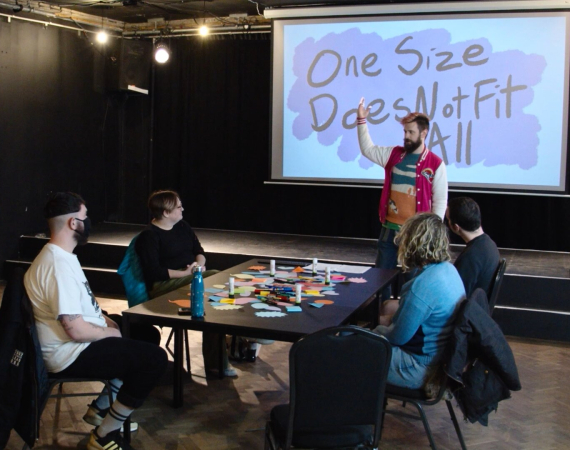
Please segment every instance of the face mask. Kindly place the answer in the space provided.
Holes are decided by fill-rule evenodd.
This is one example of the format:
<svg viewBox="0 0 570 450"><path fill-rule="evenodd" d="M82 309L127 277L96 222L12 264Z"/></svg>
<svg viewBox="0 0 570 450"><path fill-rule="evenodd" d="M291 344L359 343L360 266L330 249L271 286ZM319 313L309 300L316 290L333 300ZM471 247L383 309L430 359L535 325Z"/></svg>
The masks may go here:
<svg viewBox="0 0 570 450"><path fill-rule="evenodd" d="M86 217L88 218L81 220L83 219L76 218L74 219L83 222L84 228L83 226L83 231L74 230L79 236L77 239L78 245L85 245L88 241L88 240L90 233L91 225L91 221L89 217Z"/></svg>

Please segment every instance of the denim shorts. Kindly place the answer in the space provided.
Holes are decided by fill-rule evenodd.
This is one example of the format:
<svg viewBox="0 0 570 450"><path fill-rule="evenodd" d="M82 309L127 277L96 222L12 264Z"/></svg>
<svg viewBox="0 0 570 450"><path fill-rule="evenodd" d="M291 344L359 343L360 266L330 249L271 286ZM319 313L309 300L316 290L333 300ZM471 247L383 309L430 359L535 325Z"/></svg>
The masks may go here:
<svg viewBox="0 0 570 450"><path fill-rule="evenodd" d="M422 387L439 365L440 358L436 358L435 355L418 355L406 352L399 347L392 346L392 357L387 381L389 384L412 389L417 389Z"/></svg>

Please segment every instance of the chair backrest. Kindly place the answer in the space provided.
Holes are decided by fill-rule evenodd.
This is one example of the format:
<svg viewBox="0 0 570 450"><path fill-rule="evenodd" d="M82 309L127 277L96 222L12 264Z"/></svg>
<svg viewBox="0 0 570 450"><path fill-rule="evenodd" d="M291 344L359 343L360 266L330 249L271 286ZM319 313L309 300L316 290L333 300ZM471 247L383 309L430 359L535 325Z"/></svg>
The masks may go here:
<svg viewBox="0 0 570 450"><path fill-rule="evenodd" d="M492 282L487 295L489 302L489 309L491 316L493 313L493 311L496 304L502 283L507 264L505 258L500 260Z"/></svg>
<svg viewBox="0 0 570 450"><path fill-rule="evenodd" d="M295 430L320 428L325 427L331 428L347 425L374 425L374 442L376 447L380 436L385 387L392 351L389 343L384 337L357 327L347 326L329 328L304 337L292 346L289 357L290 371L290 413L288 431L288 443L290 444Z"/></svg>
<svg viewBox="0 0 570 450"><path fill-rule="evenodd" d="M135 244L138 237L138 234L132 240L128 247L125 255L117 271L118 274L120 275L124 285L129 307L132 307L149 300L149 299L143 272L138 255L136 252Z"/></svg>

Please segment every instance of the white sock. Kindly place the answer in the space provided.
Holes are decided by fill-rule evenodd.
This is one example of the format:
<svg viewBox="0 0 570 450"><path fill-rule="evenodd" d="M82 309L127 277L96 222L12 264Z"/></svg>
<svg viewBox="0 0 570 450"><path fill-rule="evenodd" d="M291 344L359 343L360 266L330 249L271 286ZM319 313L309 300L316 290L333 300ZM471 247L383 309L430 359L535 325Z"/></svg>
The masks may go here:
<svg viewBox="0 0 570 450"><path fill-rule="evenodd" d="M104 409L109 408L110 405L106 387L105 387L94 402L96 407L100 410ZM119 379L115 379L108 381L111 386L113 402L115 401L117 394L123 383L123 381Z"/></svg>
<svg viewBox="0 0 570 450"><path fill-rule="evenodd" d="M97 435L102 438L106 436L110 432L120 429L124 422L130 415L134 410L122 404L116 400L111 407L108 414L106 415L101 424L97 429Z"/></svg>

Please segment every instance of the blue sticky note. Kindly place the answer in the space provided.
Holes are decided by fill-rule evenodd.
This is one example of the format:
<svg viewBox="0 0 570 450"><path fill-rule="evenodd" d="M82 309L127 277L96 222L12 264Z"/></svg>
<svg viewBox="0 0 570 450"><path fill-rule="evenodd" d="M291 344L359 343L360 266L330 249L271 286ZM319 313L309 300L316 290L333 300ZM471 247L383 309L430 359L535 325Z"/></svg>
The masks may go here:
<svg viewBox="0 0 570 450"><path fill-rule="evenodd" d="M209 301L212 301L217 302L223 298L224 297L214 296L210 296L209 299Z"/></svg>
<svg viewBox="0 0 570 450"><path fill-rule="evenodd" d="M320 303L309 303L309 305L316 308L320 308L324 306L324 304Z"/></svg>
<svg viewBox="0 0 570 450"><path fill-rule="evenodd" d="M287 312L302 312L302 308L299 306L287 306L286 308Z"/></svg>
<svg viewBox="0 0 570 450"><path fill-rule="evenodd" d="M209 288L205 289L205 292L212 293L217 293L222 291L222 289L214 288Z"/></svg>
<svg viewBox="0 0 570 450"><path fill-rule="evenodd" d="M221 306L225 305L223 303L215 302L210 302L209 305L213 307L216 306Z"/></svg>

